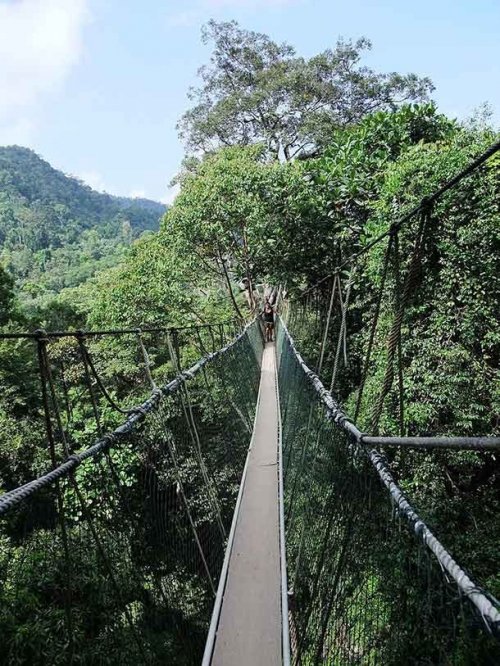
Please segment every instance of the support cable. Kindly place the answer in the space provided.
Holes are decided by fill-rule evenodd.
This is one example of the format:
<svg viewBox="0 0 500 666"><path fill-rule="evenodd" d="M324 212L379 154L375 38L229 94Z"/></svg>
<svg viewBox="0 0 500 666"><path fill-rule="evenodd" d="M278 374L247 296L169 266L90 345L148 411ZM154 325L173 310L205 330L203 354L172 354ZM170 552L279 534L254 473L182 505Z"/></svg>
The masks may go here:
<svg viewBox="0 0 500 666"><path fill-rule="evenodd" d="M227 537L221 515L219 503L216 492L214 488L204 461L201 449L201 443L194 417L188 387L184 384L181 388L180 393L180 400L184 415L188 428L200 471L204 480L210 502L214 511L220 532L223 540ZM173 344L169 336L167 336L167 341L171 355L175 364L177 372L181 373L178 345L174 337Z"/></svg>
<svg viewBox="0 0 500 666"><path fill-rule="evenodd" d="M344 364L347 365L347 352L346 348L347 330L347 315L354 272L354 268L350 273L346 289L345 299L342 302L340 278L338 278L338 285L340 298L341 312L341 325L338 338L334 364L330 386L330 391L332 391L336 380L340 356L341 350L343 350L344 360Z"/></svg>
<svg viewBox="0 0 500 666"><path fill-rule="evenodd" d="M371 432L376 432L386 397L392 388L394 376L394 363L401 333L401 329L404 313L417 285L421 268L421 257L423 241L428 223L430 219L430 207L422 211L420 223L414 248L400 298L397 298L397 304L390 331L387 340L387 356L385 373L382 387L374 404L371 416Z"/></svg>
<svg viewBox="0 0 500 666"><path fill-rule="evenodd" d="M358 391L354 416L354 421L357 421L361 407L363 395L368 373L375 336L378 324L382 300L391 252L395 235L391 234L387 246L384 259L381 281L375 306L375 310L370 331L370 334L362 372L360 385Z"/></svg>
<svg viewBox="0 0 500 666"><path fill-rule="evenodd" d="M71 594L70 590L71 574L71 565L69 547L69 538L66 524L63 497L59 481L57 478L54 485L56 493L59 524L60 524L64 555L66 584L63 594L65 611L65 620L68 634L69 652L69 662L73 664L74 656L74 632L71 608ZM50 365L47 348L48 340L44 331L40 329L37 333L36 341L41 384L46 433L48 442L51 461L53 471L57 466L57 458L51 414L49 403L49 395L47 391L47 383L51 382L50 373Z"/></svg>
<svg viewBox="0 0 500 666"><path fill-rule="evenodd" d="M139 327L137 330L137 338L139 347L142 357L146 375L148 381L152 390L156 389L157 386L152 376L151 371L152 364L148 353L143 340L142 331ZM199 336L199 332L197 328L197 332Z"/></svg>

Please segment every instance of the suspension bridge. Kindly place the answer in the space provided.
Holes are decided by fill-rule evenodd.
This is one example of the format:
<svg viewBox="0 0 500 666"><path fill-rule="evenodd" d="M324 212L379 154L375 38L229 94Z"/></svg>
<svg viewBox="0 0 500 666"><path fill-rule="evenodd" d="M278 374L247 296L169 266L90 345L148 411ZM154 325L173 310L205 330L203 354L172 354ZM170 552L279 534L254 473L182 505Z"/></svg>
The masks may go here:
<svg viewBox="0 0 500 666"><path fill-rule="evenodd" d="M260 322L227 322L176 329L156 328L104 331L2 333L2 339L34 349L41 396L38 416L47 446L38 452L33 467L0 470L4 493L0 497L0 662L7 664L302 664L500 664L500 604L470 569L455 556L398 479L417 457L460 451L497 460L500 438L492 436L409 435L405 430L404 358L401 352L402 327L422 277L422 263L435 202L500 150L498 143L457 176L298 299L280 305L275 343L264 343ZM385 248L378 293L374 294L351 419L337 398L349 360L350 327L356 319L354 298L359 260L374 247ZM135 407L125 406L114 374L105 371L120 348L103 345L102 340L127 341L128 361L137 367L136 384L123 395L150 395ZM399 235L404 224L417 220L408 259L400 262ZM389 401L399 416L399 435L379 435ZM377 335L388 340L381 371L373 357ZM381 304L389 291L395 295L391 317L381 323ZM397 267L390 282L389 267Z"/></svg>

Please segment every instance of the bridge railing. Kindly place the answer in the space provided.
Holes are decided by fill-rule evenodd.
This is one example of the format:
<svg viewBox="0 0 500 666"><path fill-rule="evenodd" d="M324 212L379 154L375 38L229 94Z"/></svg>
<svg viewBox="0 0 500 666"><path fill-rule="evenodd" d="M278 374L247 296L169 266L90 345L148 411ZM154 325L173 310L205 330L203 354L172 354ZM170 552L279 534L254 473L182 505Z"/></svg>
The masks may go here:
<svg viewBox="0 0 500 666"><path fill-rule="evenodd" d="M43 397L42 375L46 386L49 378L54 395L47 395L49 402L55 399L59 406L60 426L71 452L87 448L103 433L112 430L122 422L128 411L147 397L156 383L164 384L175 377L179 368L189 368L199 358L223 347L231 341L241 328L235 320L178 327L150 326L131 328L96 330L12 332L3 329L0 333L0 352L3 368L2 387L8 408L4 412L5 425L0 431L0 450L13 452L9 456L0 455L0 475L2 492L17 487L50 467L52 461L47 439L46 405ZM59 434L55 446L57 456L64 455Z"/></svg>
<svg viewBox="0 0 500 666"><path fill-rule="evenodd" d="M251 431L258 385L262 340L254 322L223 349L209 353L187 370L181 371L174 341L169 342L178 374L166 384L153 388L149 399L127 413L124 423L81 452L70 449L56 389L45 358L43 380L52 463L46 473L0 496L0 635L3 663L57 664L80 663L200 663L227 538Z"/></svg>
<svg viewBox="0 0 500 666"><path fill-rule="evenodd" d="M499 553L495 546L498 469L498 337L496 333L500 282L494 266L498 252L500 145L498 141L456 175L451 172L465 151L435 154L434 159L451 177L432 193L424 179L409 183L408 200L423 197L410 211L388 220L375 212L372 222L385 231L341 259L335 271L307 290L290 305L289 325L302 355L318 377L309 383L313 406L308 410L303 377L313 378L307 367L293 370L306 404L293 407L289 439L294 445L285 451L285 469L295 470L284 486L291 494L288 526L292 559L297 559L296 607L299 660L338 663L486 663L498 661L498 646L489 635L499 631L498 579ZM308 550L307 536L293 533L297 523L311 524L329 515L333 526L316 523L311 544L313 569L301 578L303 556ZM304 506L309 488L320 518L311 518L297 505L301 483L305 484ZM389 501L403 528L399 536L386 512ZM345 600L337 600L337 590L326 590L333 583L348 586ZM425 524L430 525L456 555L461 568ZM325 425L320 403L328 403L330 422ZM363 609L371 605L381 612L379 620ZM316 588L323 580L326 591L316 600ZM353 570L342 560L344 556L352 559ZM406 489L417 512L401 492ZM339 493L330 499L330 486ZM324 543L317 537L324 529ZM295 404L292 390L288 399Z"/></svg>
<svg viewBox="0 0 500 666"><path fill-rule="evenodd" d="M357 430L300 356L284 324L280 323L278 338L279 377L282 420L286 542L289 595L289 619L293 664L351 664L460 663L495 664L500 656L500 604L473 581L432 533L404 496L384 458L361 442Z"/></svg>

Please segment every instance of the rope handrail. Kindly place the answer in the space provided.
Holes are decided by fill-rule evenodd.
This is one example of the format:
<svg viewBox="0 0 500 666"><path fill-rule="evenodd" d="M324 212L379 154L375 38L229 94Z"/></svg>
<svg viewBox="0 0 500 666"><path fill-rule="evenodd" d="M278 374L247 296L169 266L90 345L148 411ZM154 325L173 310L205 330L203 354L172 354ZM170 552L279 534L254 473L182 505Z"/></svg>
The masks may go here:
<svg viewBox="0 0 500 666"><path fill-rule="evenodd" d="M328 275L322 278L312 286L303 291L299 296L304 297L319 286L363 255L384 239L397 231L406 223L418 214L430 208L442 195L454 187L465 178L470 175L496 153L500 151L500 140L493 144L462 170L443 184L439 189L429 195L423 197L419 204L411 209L395 222L391 224L387 230L379 235L358 251L348 257L342 262Z"/></svg>
<svg viewBox="0 0 500 666"><path fill-rule="evenodd" d="M79 453L70 455L65 461L45 474L31 481L0 496L0 516L41 489L68 475L85 460L107 450L122 437L130 433L159 403L165 397L174 393L187 381L195 377L204 367L208 363L220 356L225 354L231 349L246 335L249 328L254 324L255 320L251 320L245 327L231 342L222 348L203 357L187 370L183 371L176 377L161 388L155 388L151 393L149 398L136 407L130 410L127 419L112 432L105 435L89 448Z"/></svg>
<svg viewBox="0 0 500 666"><path fill-rule="evenodd" d="M500 437L448 437L434 436L410 437L372 436L362 435L360 443L371 446L396 446L404 448L427 449L439 448L444 449L477 450L500 450Z"/></svg>
<svg viewBox="0 0 500 666"><path fill-rule="evenodd" d="M399 512L405 518L419 540L434 554L440 565L452 578L463 595L471 601L479 612L489 630L494 634L500 636L500 613L489 598L486 592L475 583L460 566L433 533L408 501L405 495L396 482L383 456L377 450L363 447L364 450L382 482L386 487ZM281 317L279 322L284 334L284 339L293 355L320 399L332 421L345 430L352 439L358 444L369 443L372 438L368 438L350 421L316 374L309 368L296 348L293 339Z"/></svg>
<svg viewBox="0 0 500 666"><path fill-rule="evenodd" d="M465 450L495 450L500 449L500 437L493 436L489 437L480 436L476 437L446 437L442 436L426 437L410 437L372 436L362 432L346 414L332 395L325 387L317 374L310 369L298 350L293 339L284 322L280 316L280 326L284 329L285 337L299 364L323 403L331 420L348 432L352 439L358 444L369 446L395 446L399 445L413 448L449 448Z"/></svg>

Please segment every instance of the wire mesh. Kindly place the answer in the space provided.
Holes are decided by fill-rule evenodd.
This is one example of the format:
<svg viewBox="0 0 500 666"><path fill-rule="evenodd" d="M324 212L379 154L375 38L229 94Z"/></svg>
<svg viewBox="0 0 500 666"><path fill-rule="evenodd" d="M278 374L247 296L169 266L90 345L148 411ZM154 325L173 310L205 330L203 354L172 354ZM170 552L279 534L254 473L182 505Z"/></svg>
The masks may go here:
<svg viewBox="0 0 500 666"><path fill-rule="evenodd" d="M280 327L278 338L279 378L282 419L287 563L289 588L289 625L294 664L364 664L497 664L500 659L500 641L491 632L493 628L483 619L422 541L415 536L410 524L391 499L373 465L369 451L352 442L344 429L327 418L325 407L297 359L284 328ZM491 599L498 613L500 605Z"/></svg>
<svg viewBox="0 0 500 666"><path fill-rule="evenodd" d="M171 392L155 393L154 406L134 427L118 429L96 453L82 458L73 471L8 504L9 493L0 498L0 664L127 664L150 663L196 664L201 660L225 546L251 432L258 385L262 344L255 323L234 343L193 372Z"/></svg>

